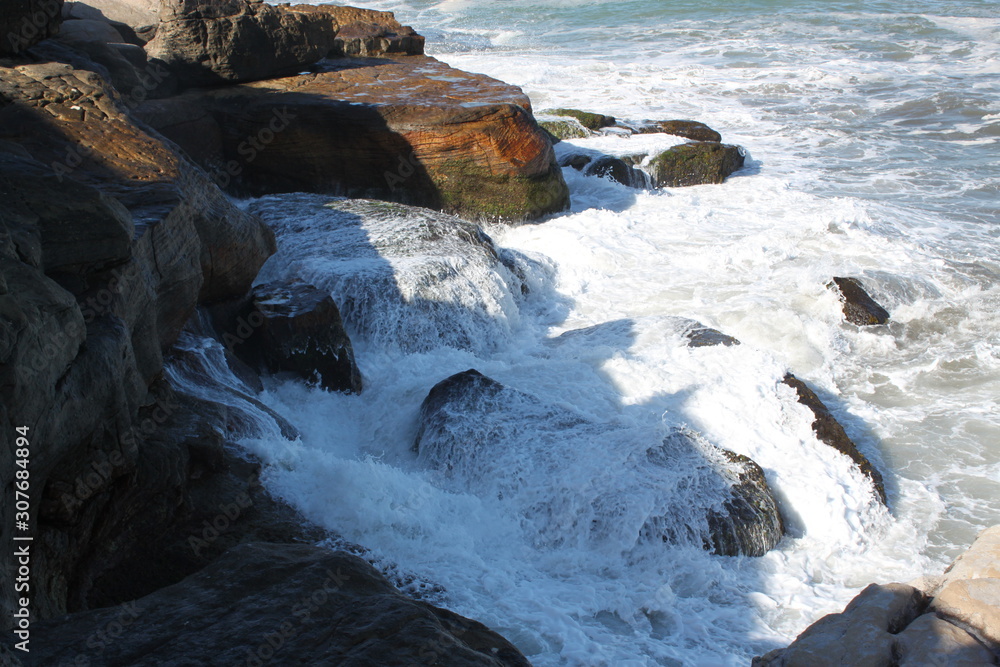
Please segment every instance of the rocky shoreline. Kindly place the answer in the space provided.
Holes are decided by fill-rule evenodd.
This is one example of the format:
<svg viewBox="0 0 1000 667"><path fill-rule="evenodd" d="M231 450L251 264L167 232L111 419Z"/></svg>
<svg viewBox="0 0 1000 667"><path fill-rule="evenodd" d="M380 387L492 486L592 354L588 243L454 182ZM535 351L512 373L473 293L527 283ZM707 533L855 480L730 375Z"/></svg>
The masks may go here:
<svg viewBox="0 0 1000 667"><path fill-rule="evenodd" d="M231 198L296 192L294 206L343 229L345 258L401 252L398 240L459 253L493 267L508 287L527 291L519 262L496 247L476 222L533 222L566 209L570 201L562 166L644 189L721 182L744 165L745 152L693 121L626 121L565 108L538 115L520 89L488 77L457 70L423 54L424 39L387 13L330 5L268 5L256 0L14 0L0 19L0 404L3 489L21 484L32 500L27 516L4 494L3 525L23 520L30 545L30 597L4 586L0 601L8 621L0 651L5 664L250 664L284 663L528 665L511 642L477 622L403 594L363 559L315 545L329 536L261 487L260 465L233 443L255 428L233 404L257 404L261 373L291 375L333 391L361 392L365 387L344 322L364 331L364 304L391 294L376 270L339 276L336 290L293 275L263 276L261 267L292 238L280 225L286 203L264 199L245 210ZM652 447L637 474L653 485L670 466L699 468L705 486L726 495L724 505L692 507L692 535L677 535L655 516L643 527L643 539L668 542L691 540L720 555L761 555L781 541L785 528L778 503L757 463L680 431ZM494 466L499 459L489 442L459 452L464 426L489 402L493 411L534 399L471 370L428 389L415 450L427 466ZM784 382L814 414L816 437L849 458L871 482L873 498L888 503L881 474L856 448L813 390L790 374ZM577 150L559 140L602 133L666 133L686 140L657 154L615 156ZM834 278L849 321L859 326L882 325L888 317L853 278ZM567 433L602 428L540 403L531 407L537 427ZM679 323L690 346L737 345L739 341L693 322ZM221 362L241 383L226 385L206 363L197 341L212 340ZM934 600L916 605L941 615L955 597L943 583ZM351 229L360 219L385 234L351 246ZM951 614L965 630L978 628L978 610ZM281 436L294 440L296 427L273 415ZM516 481L496 473L498 488L516 496ZM995 616L974 637L994 643ZM4 558L4 580L15 581L20 564ZM764 664L797 664L793 648ZM587 338L583 330L564 333L564 345ZM444 273L432 265L413 269L436 277Z"/></svg>

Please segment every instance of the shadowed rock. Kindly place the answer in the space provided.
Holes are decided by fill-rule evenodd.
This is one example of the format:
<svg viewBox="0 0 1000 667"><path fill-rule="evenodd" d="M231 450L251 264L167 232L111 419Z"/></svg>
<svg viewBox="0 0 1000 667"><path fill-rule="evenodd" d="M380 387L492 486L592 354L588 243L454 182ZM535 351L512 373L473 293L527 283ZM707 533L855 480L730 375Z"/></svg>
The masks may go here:
<svg viewBox="0 0 1000 667"><path fill-rule="evenodd" d="M827 286L840 292L843 303L843 312L848 322L860 326L865 326L885 324L890 319L890 314L869 296L860 282L856 278L834 277L832 282Z"/></svg>
<svg viewBox="0 0 1000 667"><path fill-rule="evenodd" d="M799 402L809 408L814 416L812 427L818 439L851 459L863 474L869 478L872 483L877 496L883 505L887 503L882 475L858 449L848 436L840 424L811 388L792 374L787 374L782 382L796 390Z"/></svg>
<svg viewBox="0 0 1000 667"><path fill-rule="evenodd" d="M3 9L0 13L0 57L19 54L31 46L57 33L62 21L63 0L4 0Z"/></svg>
<svg viewBox="0 0 1000 667"><path fill-rule="evenodd" d="M121 606L81 613L33 626L32 659L41 664L65 664L82 656L94 664L151 666L169 664L338 664L375 665L441 664L468 667L529 667L529 663L515 647L483 625L443 609L405 597L366 562L355 556L304 544L278 544L259 542L236 546L204 570L176 584ZM114 641L87 641L96 631L109 628L117 629Z"/></svg>
<svg viewBox="0 0 1000 667"><path fill-rule="evenodd" d="M248 344L239 348L240 353L250 353L252 359L259 359L270 372L290 371L308 380L318 381L325 389L357 393L362 390L362 378L354 358L353 346L343 326L338 308L329 294L314 287L298 281L255 286L252 296L252 310L247 319L251 326L257 326Z"/></svg>
<svg viewBox="0 0 1000 667"><path fill-rule="evenodd" d="M420 425L414 446L420 462L437 471L458 488L498 497L514 505L541 542L554 545L586 539L609 539L646 542L695 544L720 555L762 555L776 544L784 532L776 502L759 467L749 459L713 446L695 433L677 429L658 445L630 455L637 435L616 424L599 423L506 386L471 369L445 379L433 387L421 406ZM580 479L588 480L588 493L579 493ZM628 532L629 525L641 525L638 536ZM617 448L607 444L624 440Z"/></svg>

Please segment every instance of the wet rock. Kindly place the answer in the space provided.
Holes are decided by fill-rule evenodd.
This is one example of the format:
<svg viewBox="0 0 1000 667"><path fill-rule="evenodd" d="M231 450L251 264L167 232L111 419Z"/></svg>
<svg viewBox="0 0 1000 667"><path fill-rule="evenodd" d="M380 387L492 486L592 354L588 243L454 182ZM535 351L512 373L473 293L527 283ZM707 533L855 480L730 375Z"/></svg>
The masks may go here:
<svg viewBox="0 0 1000 667"><path fill-rule="evenodd" d="M5 0L3 10L0 14L0 57L19 54L35 44L57 33L62 22L62 14L63 0Z"/></svg>
<svg viewBox="0 0 1000 667"><path fill-rule="evenodd" d="M539 126L549 133L553 139L553 143L566 139L585 138L593 135L592 131L583 126L581 122L574 118L543 117L543 116L538 118Z"/></svg>
<svg viewBox="0 0 1000 667"><path fill-rule="evenodd" d="M711 328L705 326L698 322L693 322L683 333L689 347L697 348L722 345L727 347L739 345L741 344L739 340L733 337Z"/></svg>
<svg viewBox="0 0 1000 667"><path fill-rule="evenodd" d="M203 164L226 181L231 192L255 194L304 191L396 201L455 213L469 218L512 221L531 220L567 207L568 190L554 156L552 144L531 115L529 101L519 89L481 75L462 72L425 56L363 59L346 58L328 61L321 72L185 94L169 101L179 116L189 116L191 107L207 109L221 129L223 153ZM173 134L167 105L161 101L151 122L193 155L201 149L184 134Z"/></svg>
<svg viewBox="0 0 1000 667"><path fill-rule="evenodd" d="M627 186L637 188L649 187L650 183L649 177L642 171L633 167L624 159L607 155L597 155L589 153L564 153L559 159L559 165L563 167L571 167L590 176L604 177Z"/></svg>
<svg viewBox="0 0 1000 667"><path fill-rule="evenodd" d="M721 183L730 175L743 166L745 157L744 152L740 147L712 142L694 142L673 147L654 157L649 166L648 170L656 187L675 187Z"/></svg>
<svg viewBox="0 0 1000 667"><path fill-rule="evenodd" d="M544 115L566 117L575 119L586 129L592 131L596 131L606 127L613 127L616 123L616 119L612 116L572 109L560 108L544 111Z"/></svg>
<svg viewBox="0 0 1000 667"><path fill-rule="evenodd" d="M174 585L122 606L77 614L36 625L32 656L45 664L61 664L82 655L94 664L159 665L181 661L191 664L251 664L272 660L285 664L327 661L336 664L437 664L527 667L529 663L510 643L481 624L400 594L384 577L358 557L309 545L274 544L259 542L236 546L206 569ZM114 642L86 642L95 632L116 623L127 629Z"/></svg>
<svg viewBox="0 0 1000 667"><path fill-rule="evenodd" d="M238 348L241 353L250 350L251 358L259 359L270 372L291 372L309 381L316 381L328 390L358 393L362 388L361 374L355 362L352 344L344 329L339 311L333 299L328 293L300 281L256 285L252 297L252 309L246 321L256 329L247 344Z"/></svg>
<svg viewBox="0 0 1000 667"><path fill-rule="evenodd" d="M870 584L841 613L827 615L809 627L788 647L753 659L753 667L889 667L895 663L894 648L897 634L923 613L928 601L927 595L917 589L903 584Z"/></svg>
<svg viewBox="0 0 1000 667"><path fill-rule="evenodd" d="M250 209L272 225L280 241L279 253L262 270L260 282L283 281L298 278L309 282L333 296L353 341L362 339L383 349L391 348L417 352L447 346L487 353L511 338L511 322L519 318L518 303L527 288L521 256L497 247L477 225L443 213L392 203L364 200L341 200L319 195L293 194L269 196L256 202Z"/></svg>
<svg viewBox="0 0 1000 667"><path fill-rule="evenodd" d="M716 142L722 142L721 134L701 122L688 120L669 120L665 121L645 121L638 123L625 123L624 126L639 134L662 133L683 137L693 141Z"/></svg>
<svg viewBox="0 0 1000 667"><path fill-rule="evenodd" d="M832 282L827 287L838 290L842 298L844 315L848 322L860 326L865 326L885 324L889 320L890 314L870 297L864 289L860 281L854 278L834 277Z"/></svg>
<svg viewBox="0 0 1000 667"><path fill-rule="evenodd" d="M506 386L472 369L445 379L433 387L421 406L419 427L414 446L421 464L438 471L459 489L495 496L515 505L540 542L556 545L583 539L616 539L628 543L692 543L722 555L762 555L779 541L784 531L777 505L760 468L749 459L713 446L696 434L678 429L657 446L635 452L621 441L633 442L637 435L615 424L599 423ZM585 492L577 487L581 479L589 480Z"/></svg>
<svg viewBox="0 0 1000 667"><path fill-rule="evenodd" d="M818 439L851 459L865 476L872 482L876 495L883 505L887 504L882 475L858 449L848 436L840 424L811 388L792 374L787 374L783 380L784 384L795 389L799 402L809 408L814 416L812 427Z"/></svg>
<svg viewBox="0 0 1000 667"><path fill-rule="evenodd" d="M259 80L290 75L330 55L379 55L387 52L422 53L424 41L411 30L397 23L391 13L323 5L318 7L304 5L275 7L265 3L246 0L166 0L159 6L157 35L146 47L150 56L162 60L184 86L201 86Z"/></svg>

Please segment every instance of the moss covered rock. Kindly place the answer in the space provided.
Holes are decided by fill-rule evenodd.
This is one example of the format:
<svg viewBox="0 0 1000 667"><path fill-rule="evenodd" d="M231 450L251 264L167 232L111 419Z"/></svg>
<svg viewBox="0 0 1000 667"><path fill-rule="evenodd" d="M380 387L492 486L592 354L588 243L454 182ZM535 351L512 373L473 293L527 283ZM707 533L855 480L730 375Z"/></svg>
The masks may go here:
<svg viewBox="0 0 1000 667"><path fill-rule="evenodd" d="M560 108L551 110L544 112L548 115L568 117L576 119L584 128L595 131L605 127L610 127L616 125L616 119L612 116L572 109Z"/></svg>
<svg viewBox="0 0 1000 667"><path fill-rule="evenodd" d="M676 187L715 183L721 183L731 174L743 166L745 157L744 152L740 147L712 142L695 142L676 146L660 154L652 160L649 170L656 187Z"/></svg>

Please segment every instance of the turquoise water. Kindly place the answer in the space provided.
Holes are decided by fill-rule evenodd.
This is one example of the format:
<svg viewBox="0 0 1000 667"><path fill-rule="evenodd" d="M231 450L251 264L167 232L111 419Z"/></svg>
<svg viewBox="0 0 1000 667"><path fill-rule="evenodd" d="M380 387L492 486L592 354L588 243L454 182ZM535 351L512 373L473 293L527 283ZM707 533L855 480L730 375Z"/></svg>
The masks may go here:
<svg viewBox="0 0 1000 667"><path fill-rule="evenodd" d="M567 170L573 209L538 225L488 230L497 243L535 258L554 304L504 305L504 334L492 351L445 348L406 352L354 335L367 389L360 397L343 397L293 385L272 386L267 401L303 429L302 442L256 441L247 445L273 464L267 482L313 519L370 548L373 561L445 589L438 602L504 631L538 665L746 665L751 656L783 644L825 613L839 609L869 581L900 581L939 571L985 527L1000 521L1000 4L994 2L408 2L355 3L387 10L428 37L428 52L460 69L482 72L523 87L536 109L575 107L631 119L689 118L704 121L749 151L748 167L721 185L645 193ZM650 437L679 424L695 428L710 441L758 460L781 497L793 530L774 551L760 559L719 558L688 547L638 552L625 536L544 549L509 507L477 494L477 479L460 491L419 467L410 451L420 402L434 382L470 366L543 399ZM774 383L788 369L818 387L853 439L886 475L891 513L878 510L856 473L815 444L806 415ZM862 330L843 324L837 299L824 285L834 275L857 275L894 316L888 327ZM693 318L740 338L744 346L691 353L655 332L669 317ZM634 323L634 337L592 338L593 349L552 342L565 331L626 320ZM511 302L480 267L456 302L480 310ZM628 477L597 466L583 456L570 467L580 490L597 477L629 498ZM310 270L309 280L324 283L323 257L309 255L308 244L294 256L278 255L269 273ZM578 143L625 152L640 139L604 137ZM533 452L510 454L530 468ZM538 477L538 495L551 484Z"/></svg>

